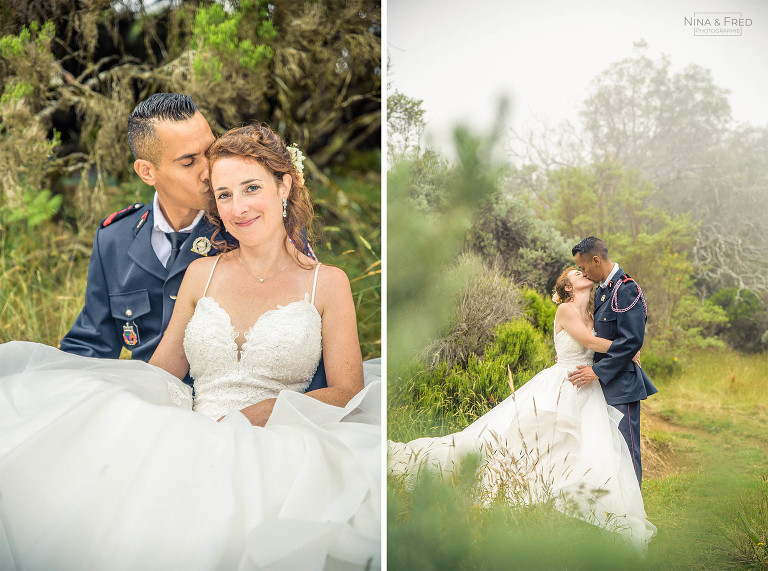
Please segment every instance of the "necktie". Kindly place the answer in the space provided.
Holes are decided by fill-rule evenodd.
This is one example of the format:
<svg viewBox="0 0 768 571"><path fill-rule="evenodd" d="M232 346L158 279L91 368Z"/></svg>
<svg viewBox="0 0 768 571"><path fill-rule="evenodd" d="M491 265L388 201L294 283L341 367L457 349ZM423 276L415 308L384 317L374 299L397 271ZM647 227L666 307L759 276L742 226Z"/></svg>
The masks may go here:
<svg viewBox="0 0 768 571"><path fill-rule="evenodd" d="M168 232L164 234L170 242L172 247L171 254L166 264L166 269L170 271L173 264L179 253L181 245L182 245L189 235L189 233L179 232Z"/></svg>

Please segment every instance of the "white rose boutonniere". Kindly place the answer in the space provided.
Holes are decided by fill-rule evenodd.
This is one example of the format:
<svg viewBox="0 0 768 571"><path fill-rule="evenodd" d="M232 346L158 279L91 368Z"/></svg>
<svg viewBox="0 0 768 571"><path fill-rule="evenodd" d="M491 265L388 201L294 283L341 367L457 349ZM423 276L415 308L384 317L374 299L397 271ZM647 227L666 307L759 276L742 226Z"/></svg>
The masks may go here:
<svg viewBox="0 0 768 571"><path fill-rule="evenodd" d="M211 248L211 243L209 239L205 237L198 237L194 242L191 249L195 253L206 257Z"/></svg>

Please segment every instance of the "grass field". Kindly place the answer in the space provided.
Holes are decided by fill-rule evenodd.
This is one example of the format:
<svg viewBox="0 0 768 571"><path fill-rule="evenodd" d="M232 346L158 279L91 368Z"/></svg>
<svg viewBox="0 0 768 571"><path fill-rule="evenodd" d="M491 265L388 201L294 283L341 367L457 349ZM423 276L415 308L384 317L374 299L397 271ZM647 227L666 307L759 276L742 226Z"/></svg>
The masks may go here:
<svg viewBox="0 0 768 571"><path fill-rule="evenodd" d="M565 517L545 507L518 509L496 504L489 509L476 507L467 497L467 483L460 480L444 485L426 481L410 492L397 480L389 479L388 569L420 568L491 569L497 568L614 569L768 569L768 405L768 358L764 355L744 355L731 351L706 351L688 356L680 374L668 379L654 379L660 392L643 403L644 500L648 519L659 528L644 560L615 544L597 529Z"/></svg>

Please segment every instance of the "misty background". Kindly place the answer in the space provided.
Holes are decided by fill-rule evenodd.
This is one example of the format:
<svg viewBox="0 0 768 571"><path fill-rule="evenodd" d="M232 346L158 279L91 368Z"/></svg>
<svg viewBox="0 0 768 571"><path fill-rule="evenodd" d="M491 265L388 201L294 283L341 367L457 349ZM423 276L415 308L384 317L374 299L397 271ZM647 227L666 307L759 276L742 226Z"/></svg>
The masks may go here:
<svg viewBox="0 0 768 571"><path fill-rule="evenodd" d="M411 198L428 210L442 210L448 202L445 174L464 163L452 132L457 124L476 132L494 132L494 141L485 152L501 171L487 201L472 216L465 246L489 263L500 264L504 275L547 294L560 270L572 261L569 248L586 235L600 235L609 245L614 258L643 285L651 307L647 346L671 358L696 347L727 343L740 350L763 352L768 346L768 223L764 213L768 189L768 109L762 100L768 84L763 56L768 50L768 5L755 2L646 2L641 5L595 0L579 3L548 1L534 6L521 2L482 2L468 10L447 10L442 2L390 2L387 16L389 168L402 159L413 161ZM695 21L723 21L725 16L742 19L742 27L729 26L731 36L700 36ZM398 230L399 221L390 219L390 232Z"/></svg>
<svg viewBox="0 0 768 571"><path fill-rule="evenodd" d="M763 100L768 77L768 3L719 0L626 2L607 0L473 3L391 0L386 16L387 90L387 432L392 441L446 435L464 428L554 362L553 324L556 307L550 298L556 277L573 262L570 248L588 234L607 241L612 259L639 282L647 300L648 317L641 364L660 391L642 405L643 498L649 518L660 530L643 562L628 554L608 553L603 537L584 538L545 509L511 509L499 501L489 511L472 504L472 470L440 486L426 478L413 490L395 477L388 478L388 569L537 567L578 569L613 568L764 568L768 559L768 358L768 218L768 110ZM698 36L694 19L723 19L726 13L746 20L734 36Z"/></svg>

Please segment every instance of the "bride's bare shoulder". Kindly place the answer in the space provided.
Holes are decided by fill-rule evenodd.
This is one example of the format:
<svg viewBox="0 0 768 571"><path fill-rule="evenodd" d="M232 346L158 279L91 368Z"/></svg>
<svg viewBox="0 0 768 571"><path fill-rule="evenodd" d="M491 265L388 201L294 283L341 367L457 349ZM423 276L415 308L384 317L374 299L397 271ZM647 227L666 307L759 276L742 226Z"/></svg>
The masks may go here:
<svg viewBox="0 0 768 571"><path fill-rule="evenodd" d="M318 274L317 286L319 290L322 284L324 288L329 287L334 289L343 286L349 287L350 282L346 273L340 267L324 264L320 264L320 266L317 270Z"/></svg>
<svg viewBox="0 0 768 571"><path fill-rule="evenodd" d="M319 307L328 307L335 306L339 303L343 304L352 301L351 287L349 279L344 271L338 267L324 264L317 266L316 303ZM316 268L312 268L313 273Z"/></svg>
<svg viewBox="0 0 768 571"><path fill-rule="evenodd" d="M182 285L185 290L195 292L202 291L208 280L214 270L214 265L219 264L215 267L219 267L229 259L231 252L214 256L208 256L199 258L191 262L187 268L184 277Z"/></svg>
<svg viewBox="0 0 768 571"><path fill-rule="evenodd" d="M573 315L573 309L568 307L571 304L565 303L560 303L557 308L555 316L558 318L568 318L568 316Z"/></svg>

